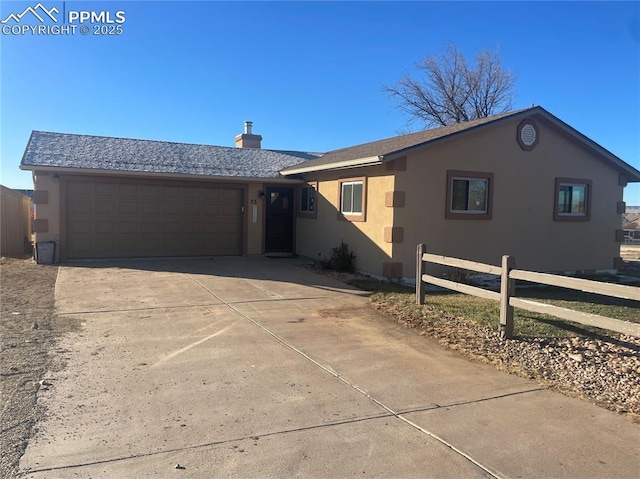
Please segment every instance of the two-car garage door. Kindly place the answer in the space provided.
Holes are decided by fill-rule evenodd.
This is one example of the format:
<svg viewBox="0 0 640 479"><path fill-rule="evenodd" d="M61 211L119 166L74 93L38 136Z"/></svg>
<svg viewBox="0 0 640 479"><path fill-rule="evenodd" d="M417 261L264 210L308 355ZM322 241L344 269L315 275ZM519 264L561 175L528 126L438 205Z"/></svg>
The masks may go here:
<svg viewBox="0 0 640 479"><path fill-rule="evenodd" d="M195 184L178 184L148 181L107 181L80 179L65 181L66 257L71 258L115 258L122 257L240 255L242 251L242 219L243 189L238 187Z"/></svg>

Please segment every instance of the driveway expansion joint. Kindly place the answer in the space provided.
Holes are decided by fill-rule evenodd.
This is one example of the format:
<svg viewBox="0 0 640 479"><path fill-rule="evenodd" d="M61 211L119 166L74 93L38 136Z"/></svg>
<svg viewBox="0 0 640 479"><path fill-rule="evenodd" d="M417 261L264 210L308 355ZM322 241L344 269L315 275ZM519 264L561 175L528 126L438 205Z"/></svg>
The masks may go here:
<svg viewBox="0 0 640 479"><path fill-rule="evenodd" d="M130 312L153 311L165 310L182 309L195 308L200 307L225 306L225 303L217 303L203 303L199 304L177 305L153 306L137 308L117 309L107 309L84 311L66 311L56 312L57 316L76 315L101 314L110 313L126 313Z"/></svg>
<svg viewBox="0 0 640 479"><path fill-rule="evenodd" d="M499 395L494 395L481 398L464 401L457 402L446 404L438 405L438 407L443 408L450 408L467 405L502 399L503 398L527 394L543 391L547 391L548 389L541 387L537 387L539 388L528 389L520 391L512 392Z"/></svg>
<svg viewBox="0 0 640 479"><path fill-rule="evenodd" d="M378 406L388 412L390 417L393 416L410 426L440 443L465 459L492 477L498 479L502 477L498 474L482 464L466 453L444 439L413 422L372 396L366 391L350 381L345 377L311 357L275 333L235 307L233 304L227 304L230 308L248 320L271 336L277 341L286 347L292 350L313 364L331 375L346 385L354 389Z"/></svg>
<svg viewBox="0 0 640 479"><path fill-rule="evenodd" d="M257 440L264 438L280 436L314 430L365 422L379 419L390 418L394 415L385 413L371 415L341 420L332 421L321 424L300 427L256 434L240 437L174 448L111 458L82 463L45 467L47 468L36 468L23 470L22 475L71 469L118 462L181 452L210 448L227 444L231 444L248 440Z"/></svg>

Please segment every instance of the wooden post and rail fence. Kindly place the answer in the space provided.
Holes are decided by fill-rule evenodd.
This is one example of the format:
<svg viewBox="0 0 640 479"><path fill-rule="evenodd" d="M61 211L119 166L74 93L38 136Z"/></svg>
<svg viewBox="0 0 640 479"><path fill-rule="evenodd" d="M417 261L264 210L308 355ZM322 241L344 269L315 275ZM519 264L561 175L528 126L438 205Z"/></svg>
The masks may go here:
<svg viewBox="0 0 640 479"><path fill-rule="evenodd" d="M638 337L640 337L640 324L573 310L545 303L523 299L516 296L515 280L520 280L535 283L565 288L617 298L640 301L640 287L615 284L516 269L514 257L506 255L502 257L502 266L497 266L450 257L427 253L426 244L419 244L417 248L416 283L416 303L425 304L426 283L431 284L466 294L500 302L500 315L499 330L502 338L512 338L514 328L513 324L514 308L550 315L566 320ZM433 276L425 273L425 263L433 263L488 274L501 276L500 292L493 291Z"/></svg>

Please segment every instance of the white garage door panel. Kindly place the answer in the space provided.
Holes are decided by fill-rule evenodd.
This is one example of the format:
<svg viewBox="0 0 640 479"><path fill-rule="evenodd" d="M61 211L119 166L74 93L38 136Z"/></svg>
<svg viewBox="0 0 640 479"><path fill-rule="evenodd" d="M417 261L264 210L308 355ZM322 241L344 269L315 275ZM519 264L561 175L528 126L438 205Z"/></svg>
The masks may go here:
<svg viewBox="0 0 640 479"><path fill-rule="evenodd" d="M66 183L66 238L68 258L82 258L160 256L239 255L242 251L242 217L241 210L244 191L240 188L213 186L181 186L162 184L126 182L107 182L84 180L73 180Z"/></svg>

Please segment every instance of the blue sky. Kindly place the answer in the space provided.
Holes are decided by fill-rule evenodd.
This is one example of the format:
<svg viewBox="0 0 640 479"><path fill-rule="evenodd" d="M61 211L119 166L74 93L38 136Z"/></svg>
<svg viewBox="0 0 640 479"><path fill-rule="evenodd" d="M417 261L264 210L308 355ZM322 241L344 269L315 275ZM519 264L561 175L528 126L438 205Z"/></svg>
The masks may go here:
<svg viewBox="0 0 640 479"><path fill-rule="evenodd" d="M403 74L414 71L414 64L426 55L438 54L449 42L457 43L470 59L482 48L499 49L504 66L518 74L516 109L538 104L640 170L640 2L242 2L96 1L86 2L41 0L44 7L68 11L125 11L121 35L0 35L1 48L1 156L0 183L13 188L32 188L30 173L17 170L31 130L40 130L233 146L244 120L252 120L265 148L313 151L326 151L395 135L405 127L406 119L382 91L382 85L390 85ZM34 2L1 2L0 19L38 3ZM624 190L627 205L640 205L640 185L631 185Z"/></svg>

